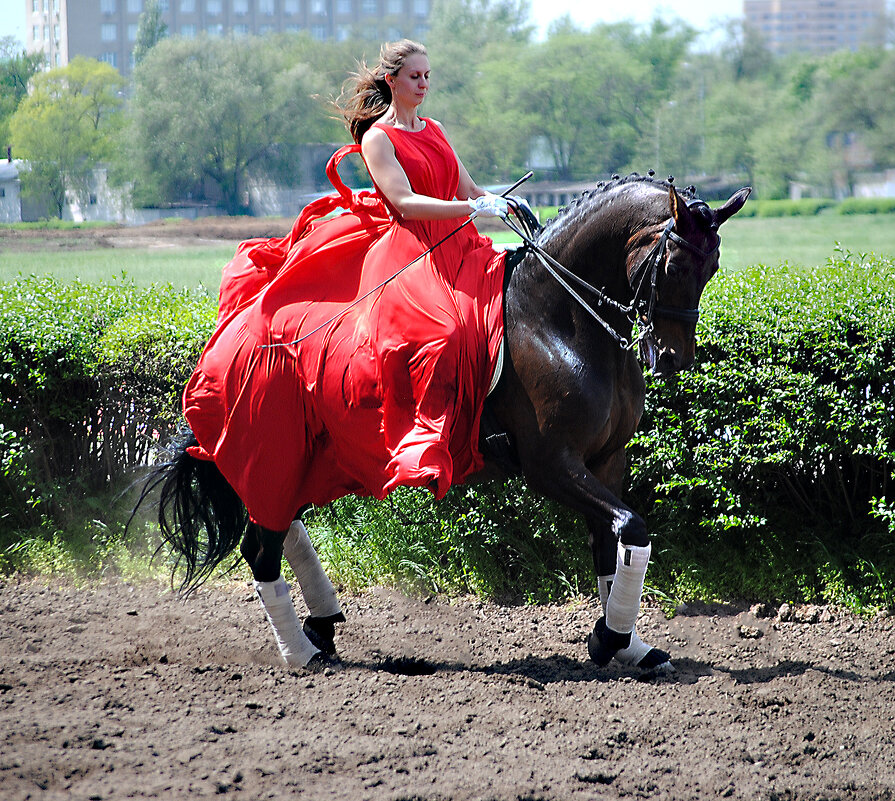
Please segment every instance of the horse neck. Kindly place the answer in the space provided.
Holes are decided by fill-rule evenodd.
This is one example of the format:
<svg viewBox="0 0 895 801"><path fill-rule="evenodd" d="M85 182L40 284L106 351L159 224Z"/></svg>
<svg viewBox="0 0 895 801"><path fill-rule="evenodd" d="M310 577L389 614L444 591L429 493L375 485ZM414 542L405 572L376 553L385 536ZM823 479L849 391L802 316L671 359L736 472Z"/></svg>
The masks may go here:
<svg viewBox="0 0 895 801"><path fill-rule="evenodd" d="M628 276L629 244L637 230L643 227L643 223L627 218L605 204L595 209L584 207L553 223L558 229L548 229L541 243L547 253L572 272L622 305L630 305L633 295ZM535 255L530 255L519 267L525 274L519 286L539 309L557 312L568 307L573 315L588 314L546 270ZM610 305L602 303L591 292L575 289L599 315L610 323L618 334L627 338L630 334L631 326L625 315Z"/></svg>

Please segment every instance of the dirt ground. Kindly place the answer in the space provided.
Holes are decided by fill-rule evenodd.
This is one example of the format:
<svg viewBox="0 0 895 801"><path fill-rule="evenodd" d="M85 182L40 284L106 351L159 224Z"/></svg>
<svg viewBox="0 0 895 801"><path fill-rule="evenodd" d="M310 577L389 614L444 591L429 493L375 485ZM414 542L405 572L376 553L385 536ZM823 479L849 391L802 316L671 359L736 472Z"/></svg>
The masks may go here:
<svg viewBox="0 0 895 801"><path fill-rule="evenodd" d="M0 228L0 247L13 251L53 251L54 249L145 248L175 246L205 245L223 240L236 242L255 237L283 237L290 231L294 222L293 218L264 217L205 217L194 220L174 219L163 220L138 226L110 225L60 229L31 228L25 229ZM506 229L501 222L483 218L474 224L485 233Z"/></svg>
<svg viewBox="0 0 895 801"><path fill-rule="evenodd" d="M657 609L645 609L638 624L645 639L670 651L678 671L670 677L644 677L617 665L601 670L588 662L584 640L597 614L592 598L564 606L502 606L470 599L410 598L386 589L344 598L347 619L337 640L344 667L313 676L281 666L262 611L247 583L235 580L183 600L163 587L112 582L88 588L7 579L0 587L0 792L3 800L60 799L302 798L389 801L618 799L894 799L895 791L895 617L868 621L827 609L799 609L793 614L723 605L683 609L670 621Z"/></svg>

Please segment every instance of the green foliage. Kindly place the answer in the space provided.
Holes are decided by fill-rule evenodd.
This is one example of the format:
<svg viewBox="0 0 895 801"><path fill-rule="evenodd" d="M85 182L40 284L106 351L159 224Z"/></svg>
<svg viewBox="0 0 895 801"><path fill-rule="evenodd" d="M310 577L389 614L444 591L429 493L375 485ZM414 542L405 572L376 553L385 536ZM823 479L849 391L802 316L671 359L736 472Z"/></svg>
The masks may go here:
<svg viewBox="0 0 895 801"><path fill-rule="evenodd" d="M10 119L27 93L29 81L40 69L43 63L43 55L35 53L28 54L13 37L4 37L0 42L0 146L11 143L9 124ZM5 157L5 151L0 156Z"/></svg>
<svg viewBox="0 0 895 801"><path fill-rule="evenodd" d="M761 267L717 276L706 293L697 368L668 382L651 382L642 429L630 447L633 466L629 504L649 512L656 563L651 576L672 594L830 602L869 607L889 603L895 584L895 531L890 514L895 462L895 369L890 358L895 342L895 266L890 259L857 259L847 253L823 267L802 271Z"/></svg>
<svg viewBox="0 0 895 801"><path fill-rule="evenodd" d="M895 213L895 198L847 198L840 203L837 208L837 213L846 215L867 214L890 214Z"/></svg>
<svg viewBox="0 0 895 801"><path fill-rule="evenodd" d="M335 579L355 587L376 583L394 583L419 591L467 593L531 602L564 599L594 588L586 531L573 513L539 497L518 480L505 483L453 488L442 501L436 504L425 490L400 490L381 503L349 496L316 513L313 520L314 538Z"/></svg>
<svg viewBox="0 0 895 801"><path fill-rule="evenodd" d="M761 200L748 204L754 206L753 215L760 217L781 217L814 216L825 210L837 206L836 202L830 199L821 199L807 198L798 200Z"/></svg>
<svg viewBox="0 0 895 801"><path fill-rule="evenodd" d="M312 96L325 87L311 64L297 60L296 48L257 37L230 39L200 37L194 40L166 39L155 45L134 71L134 94L129 110L131 123L126 133L130 163L126 171L136 182L134 193L136 203L155 206L193 194L200 197L204 180L215 182L228 212L235 215L244 209L244 194L250 169L257 173L276 173L284 183L297 178L299 167L297 145L309 142L333 141L335 126Z"/></svg>
<svg viewBox="0 0 895 801"><path fill-rule="evenodd" d="M118 484L128 472L143 464L179 418L179 392L214 324L214 309L206 295L157 286L144 291L127 284L89 285L33 278L0 285L0 438L3 442L3 482L0 486L0 516L9 528L29 528L51 520L57 525L74 520L83 509L78 498L92 496Z"/></svg>
<svg viewBox="0 0 895 801"><path fill-rule="evenodd" d="M147 0L144 8L139 18L133 52L134 61L135 65L140 64L152 48L168 35L167 24L163 21L161 9L158 0Z"/></svg>
<svg viewBox="0 0 895 801"><path fill-rule="evenodd" d="M112 157L120 122L123 99L120 93L126 82L111 65L77 56L66 66L35 75L31 82L31 92L19 105L10 122L13 148L20 157L29 160L30 168L22 174L23 193L38 198L49 196L57 216L61 217L68 191L74 191L84 198L93 167L99 162Z"/></svg>

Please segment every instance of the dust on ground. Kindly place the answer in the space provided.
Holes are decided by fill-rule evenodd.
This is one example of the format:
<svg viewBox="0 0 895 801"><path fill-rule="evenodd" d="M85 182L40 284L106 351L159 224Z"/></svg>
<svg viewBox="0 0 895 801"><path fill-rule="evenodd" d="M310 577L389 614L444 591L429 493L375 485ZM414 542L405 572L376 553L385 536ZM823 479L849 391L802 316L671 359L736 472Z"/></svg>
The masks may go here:
<svg viewBox="0 0 895 801"><path fill-rule="evenodd" d="M10 579L0 585L0 792L4 801L74 799L287 798L404 801L549 801L571 799L885 799L895 799L895 618L866 620L830 609L798 609L792 617L777 610L729 605L693 606L667 621L659 608L645 608L637 625L645 639L671 652L678 672L669 677L646 677L616 665L600 670L588 661L584 640L596 617L595 600L553 606L505 606L473 599L411 598L383 588L344 598L347 619L336 638L344 667L318 676L282 666L260 606L244 580L207 588L185 601L161 585L109 582L87 588Z"/></svg>

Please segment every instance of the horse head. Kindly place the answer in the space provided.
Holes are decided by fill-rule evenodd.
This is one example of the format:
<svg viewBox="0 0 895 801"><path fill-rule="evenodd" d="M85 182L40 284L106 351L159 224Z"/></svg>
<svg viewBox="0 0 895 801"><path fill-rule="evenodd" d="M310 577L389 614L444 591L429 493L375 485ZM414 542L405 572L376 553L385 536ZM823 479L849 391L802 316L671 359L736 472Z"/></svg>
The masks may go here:
<svg viewBox="0 0 895 801"><path fill-rule="evenodd" d="M691 366L695 359L696 335L700 298L707 283L717 271L720 244L719 227L742 208L751 192L749 187L740 189L719 209L711 209L706 202L697 199L686 203L673 185L667 190L670 215L658 240L651 244L651 251L643 261L629 264L629 274L635 294L643 287L650 294L641 298L639 314L644 333L640 341L640 355L653 374L659 377L667 377Z"/></svg>

